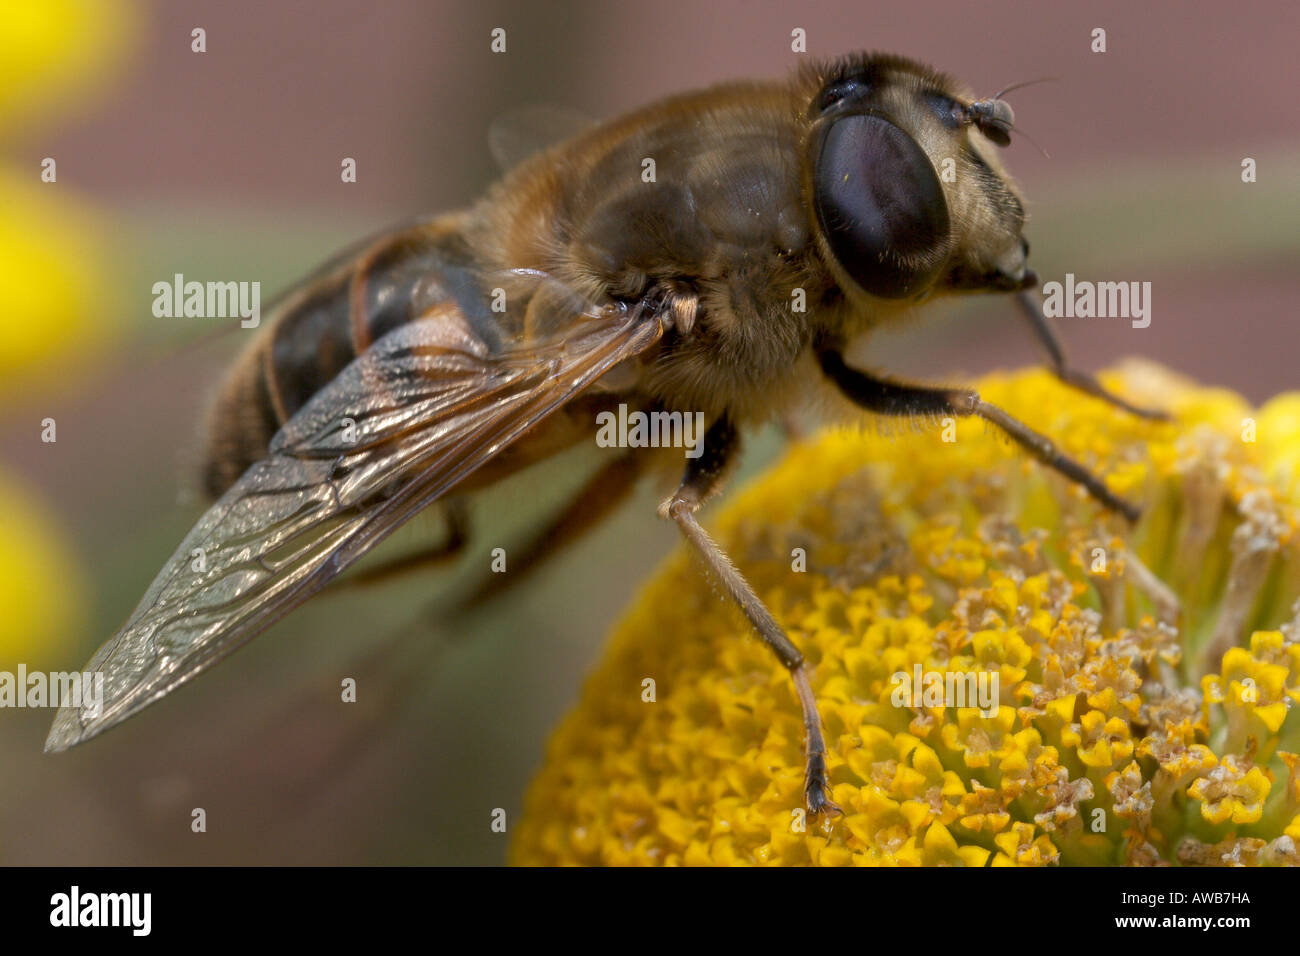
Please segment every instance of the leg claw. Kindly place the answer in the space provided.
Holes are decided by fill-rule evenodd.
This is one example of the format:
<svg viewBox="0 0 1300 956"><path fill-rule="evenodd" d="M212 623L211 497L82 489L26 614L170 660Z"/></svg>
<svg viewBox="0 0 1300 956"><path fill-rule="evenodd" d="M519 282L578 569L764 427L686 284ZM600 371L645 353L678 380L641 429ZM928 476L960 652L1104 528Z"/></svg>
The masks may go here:
<svg viewBox="0 0 1300 956"><path fill-rule="evenodd" d="M807 768L804 796L808 812L815 817L824 814L843 816L843 810L830 799L824 755L815 754L810 757Z"/></svg>

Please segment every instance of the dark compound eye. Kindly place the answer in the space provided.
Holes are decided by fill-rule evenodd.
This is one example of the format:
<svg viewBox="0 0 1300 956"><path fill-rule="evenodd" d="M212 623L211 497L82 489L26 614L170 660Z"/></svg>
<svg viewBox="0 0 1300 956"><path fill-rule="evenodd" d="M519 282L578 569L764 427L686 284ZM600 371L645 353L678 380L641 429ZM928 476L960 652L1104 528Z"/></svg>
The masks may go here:
<svg viewBox="0 0 1300 956"><path fill-rule="evenodd" d="M815 207L833 256L858 286L866 292L884 298L905 298L921 293L933 283L945 263L949 248L949 215L942 187L930 159L909 135L884 117L872 114L854 114L835 121L823 132L814 175Z"/></svg>

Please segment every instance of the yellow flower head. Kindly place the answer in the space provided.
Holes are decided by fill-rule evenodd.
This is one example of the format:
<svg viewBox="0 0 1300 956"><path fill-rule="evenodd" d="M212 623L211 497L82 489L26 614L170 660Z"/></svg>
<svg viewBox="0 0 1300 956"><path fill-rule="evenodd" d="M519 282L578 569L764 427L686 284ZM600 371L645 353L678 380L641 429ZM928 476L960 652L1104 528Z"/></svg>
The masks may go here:
<svg viewBox="0 0 1300 956"><path fill-rule="evenodd" d="M512 849L519 864L642 864L1005 865L1299 862L1300 628L1291 605L1300 591L1294 435L1300 434L1300 402L1287 395L1256 411L1232 394L1196 387L1155 366L1129 364L1107 381L1130 399L1172 411L1176 424L1145 422L1072 392L1041 371L984 380L980 393L1051 437L1146 510L1133 529L972 421L959 422L953 442L934 432L891 437L834 429L797 445L717 517L716 536L808 659L826 733L832 796L844 815L805 818L801 715L788 675L685 552L671 557L628 612L578 706L555 734Z"/></svg>

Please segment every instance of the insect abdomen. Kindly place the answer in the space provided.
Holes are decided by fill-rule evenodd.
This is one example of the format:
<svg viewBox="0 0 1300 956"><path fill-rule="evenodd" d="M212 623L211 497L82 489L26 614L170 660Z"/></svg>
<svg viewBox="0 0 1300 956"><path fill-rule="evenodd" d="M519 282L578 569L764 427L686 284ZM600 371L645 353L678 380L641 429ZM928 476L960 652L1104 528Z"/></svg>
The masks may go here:
<svg viewBox="0 0 1300 956"><path fill-rule="evenodd" d="M345 254L281 300L264 331L229 372L211 409L202 475L205 492L218 498L253 463L264 457L271 440L280 427L376 339L451 299L468 315L490 344L493 335L492 318L453 219L443 219L415 227Z"/></svg>

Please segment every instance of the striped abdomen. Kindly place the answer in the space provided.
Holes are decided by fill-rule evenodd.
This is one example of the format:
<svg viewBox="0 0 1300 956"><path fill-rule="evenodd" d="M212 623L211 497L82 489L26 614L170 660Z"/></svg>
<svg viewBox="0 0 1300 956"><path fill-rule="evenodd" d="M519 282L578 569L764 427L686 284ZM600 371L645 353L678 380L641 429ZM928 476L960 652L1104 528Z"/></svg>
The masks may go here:
<svg viewBox="0 0 1300 956"><path fill-rule="evenodd" d="M278 302L263 330L227 375L210 412L202 478L205 492L217 498L253 463L265 457L271 438L290 417L376 339L444 302L453 301L491 347L500 341L500 333L478 279L472 257L459 232L460 218L452 216L426 222L373 240L336 258Z"/></svg>

